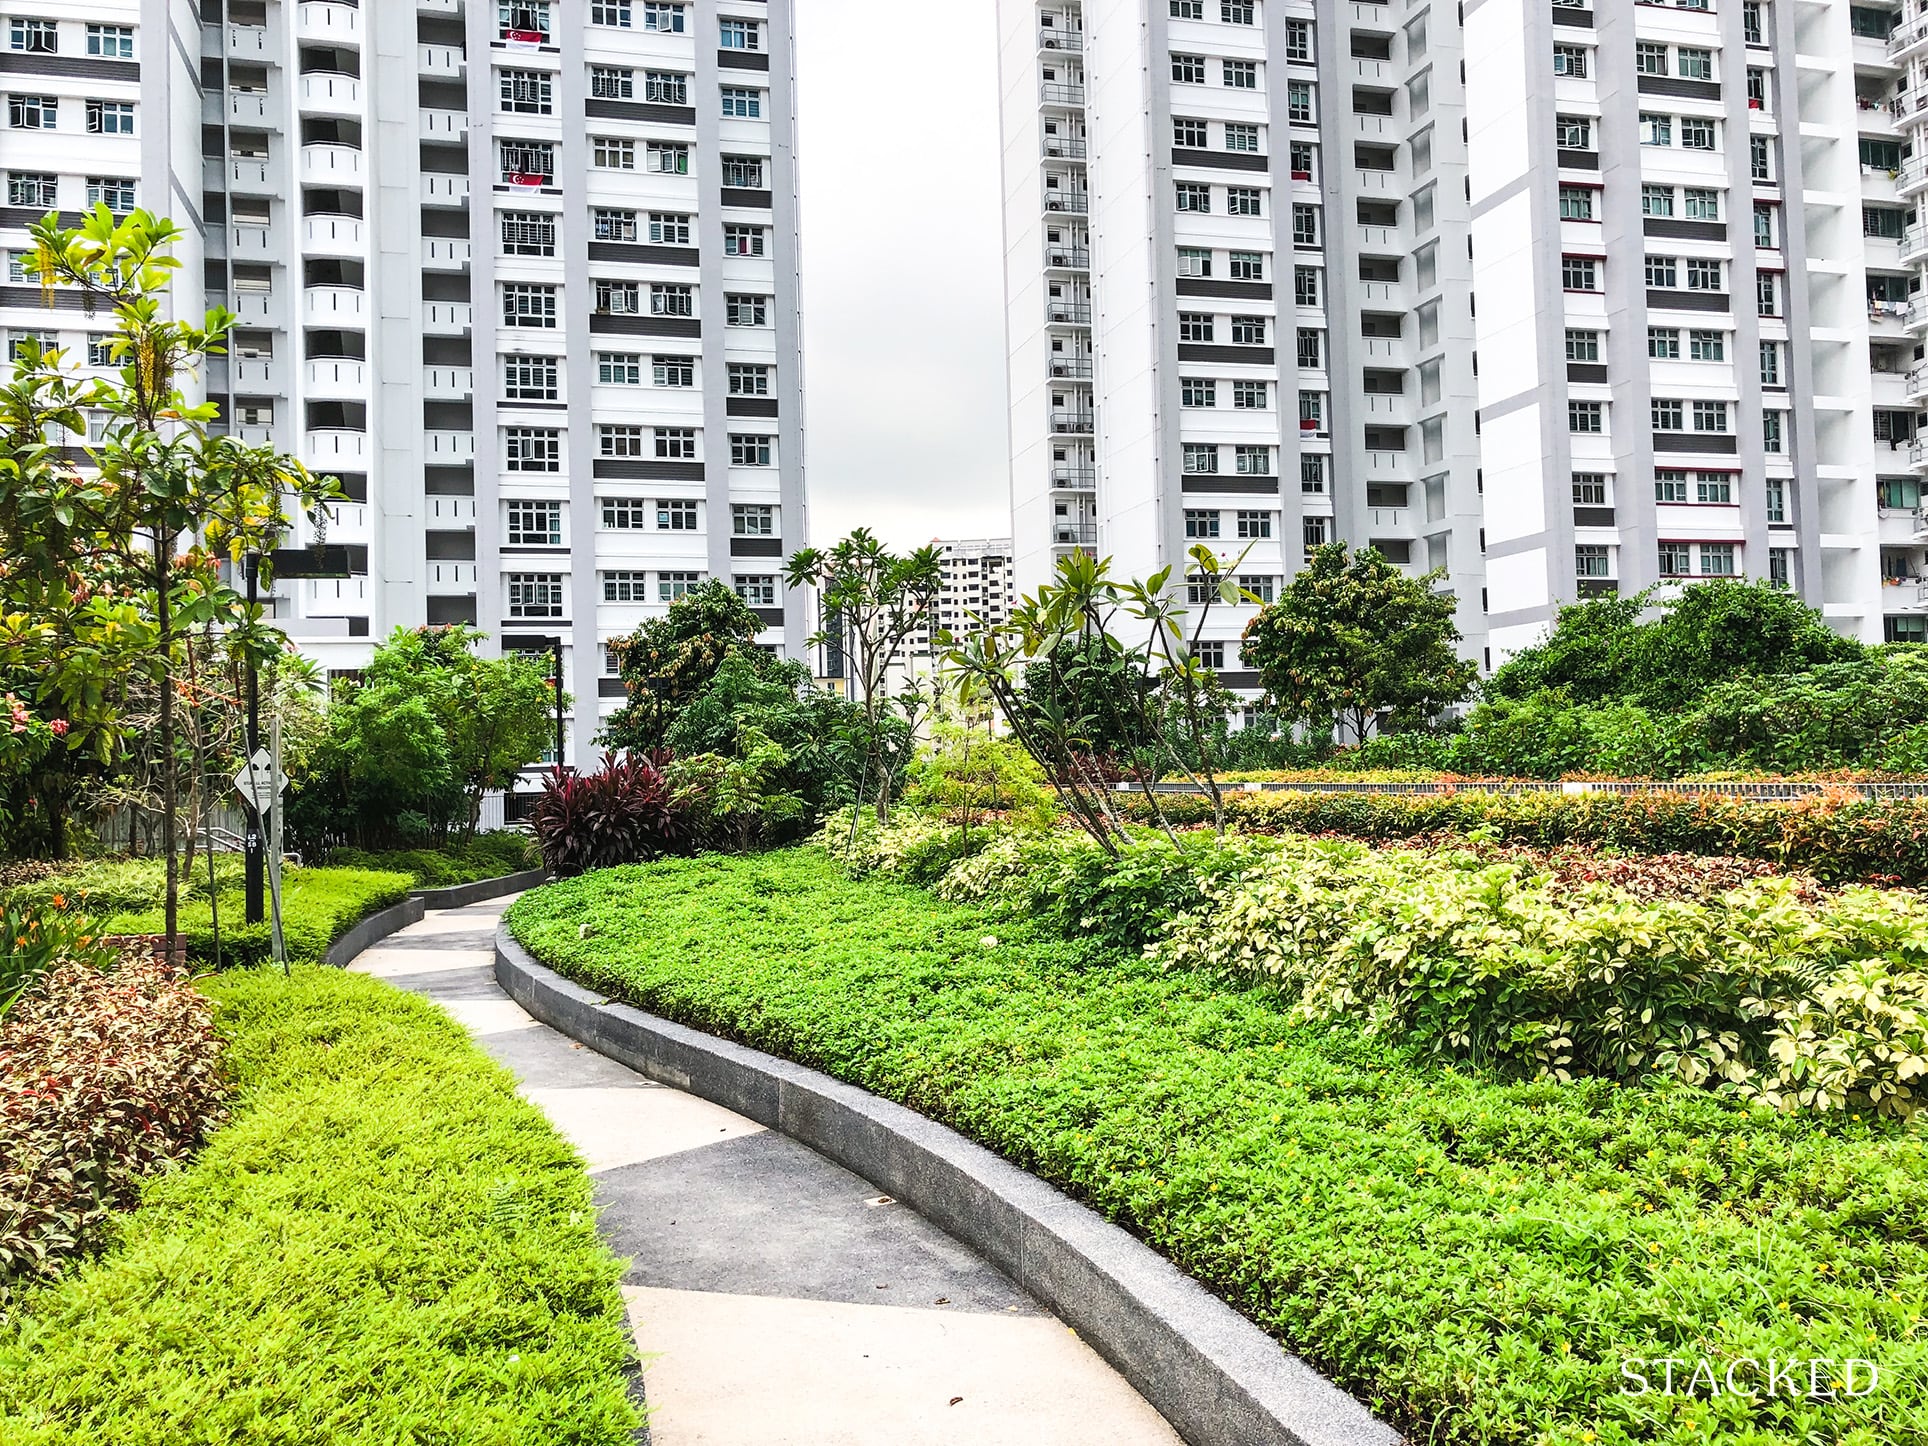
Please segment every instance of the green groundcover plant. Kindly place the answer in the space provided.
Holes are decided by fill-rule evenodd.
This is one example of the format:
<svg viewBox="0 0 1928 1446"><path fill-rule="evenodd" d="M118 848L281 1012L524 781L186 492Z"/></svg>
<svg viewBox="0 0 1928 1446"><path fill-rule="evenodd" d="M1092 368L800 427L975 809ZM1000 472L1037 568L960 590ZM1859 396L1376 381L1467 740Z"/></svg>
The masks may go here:
<svg viewBox="0 0 1928 1446"><path fill-rule="evenodd" d="M509 911L510 928L543 960L590 986L683 1022L805 1062L946 1121L1124 1224L1420 1442L1534 1446L1640 1442L1865 1446L1927 1439L1928 1152L1920 1129L1869 1116L1794 1116L1684 1087L1648 1088L1589 1078L1520 1082L1452 1066L1345 1020L1294 1020L1273 989L1217 979L878 877L852 878L844 862L809 848L746 858L705 857L598 872L529 894ZM1739 1367L1740 1394L1660 1390L1666 1356L1692 1364L1831 1359L1818 1384L1829 1390L1849 1357L1876 1363L1876 1389L1827 1397L1794 1396Z"/></svg>
<svg viewBox="0 0 1928 1446"><path fill-rule="evenodd" d="M342 1446L631 1446L638 1421L625 1384L633 1361L617 1284L620 1268L595 1236L589 1181L570 1148L444 1013L380 982L331 970L299 969L290 981L268 971L238 971L209 983L235 1084L232 1118L188 1168L155 1181L124 1225L119 1247L55 1285L24 1297L0 1336L0 1440L15 1446L195 1446L239 1442Z"/></svg>

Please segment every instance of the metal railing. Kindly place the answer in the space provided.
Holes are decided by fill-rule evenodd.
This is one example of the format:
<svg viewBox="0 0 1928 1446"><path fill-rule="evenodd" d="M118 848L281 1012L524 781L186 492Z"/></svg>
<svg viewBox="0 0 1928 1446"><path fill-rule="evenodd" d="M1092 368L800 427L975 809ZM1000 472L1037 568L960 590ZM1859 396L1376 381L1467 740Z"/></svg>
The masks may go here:
<svg viewBox="0 0 1928 1446"><path fill-rule="evenodd" d="M1054 357L1049 364L1050 377L1066 379L1089 379L1093 375L1091 358L1076 358Z"/></svg>
<svg viewBox="0 0 1928 1446"><path fill-rule="evenodd" d="M1079 52L1083 51L1083 35L1081 31L1062 29L1052 26L1045 26L1039 28L1038 37L1039 48L1045 50Z"/></svg>
<svg viewBox="0 0 1928 1446"><path fill-rule="evenodd" d="M1053 466L1051 473L1051 481L1054 488L1062 490L1095 490L1095 467Z"/></svg>
<svg viewBox="0 0 1928 1446"><path fill-rule="evenodd" d="M1090 254L1087 248L1047 245L1047 266L1060 269L1088 270L1090 265Z"/></svg>
<svg viewBox="0 0 1928 1446"><path fill-rule="evenodd" d="M1053 412L1050 419L1052 432L1058 434L1087 434L1093 432L1094 418L1092 413L1066 412Z"/></svg>
<svg viewBox="0 0 1928 1446"><path fill-rule="evenodd" d="M1089 325L1091 318L1091 311L1088 304L1053 302L1048 304L1047 315L1049 321L1055 323Z"/></svg>
<svg viewBox="0 0 1928 1446"><path fill-rule="evenodd" d="M1055 83L1045 83L1040 86L1040 99L1044 104L1082 107L1084 103L1085 94L1083 85L1071 85Z"/></svg>

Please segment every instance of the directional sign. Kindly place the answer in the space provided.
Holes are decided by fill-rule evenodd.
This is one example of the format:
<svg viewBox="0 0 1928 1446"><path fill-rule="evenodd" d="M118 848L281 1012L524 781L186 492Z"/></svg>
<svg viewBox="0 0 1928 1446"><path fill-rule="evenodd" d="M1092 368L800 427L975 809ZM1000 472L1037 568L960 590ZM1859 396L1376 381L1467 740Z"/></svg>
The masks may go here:
<svg viewBox="0 0 1928 1446"><path fill-rule="evenodd" d="M267 749L261 747L235 775L234 782L235 786L249 806L259 815L273 806L278 796L286 787L286 775L274 772L271 756Z"/></svg>

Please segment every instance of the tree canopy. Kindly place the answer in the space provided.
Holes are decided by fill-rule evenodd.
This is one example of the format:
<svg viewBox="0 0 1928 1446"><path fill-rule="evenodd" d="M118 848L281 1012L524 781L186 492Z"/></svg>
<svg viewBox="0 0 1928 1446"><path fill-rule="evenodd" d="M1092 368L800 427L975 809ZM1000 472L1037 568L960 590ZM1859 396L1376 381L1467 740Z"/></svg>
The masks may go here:
<svg viewBox="0 0 1928 1446"><path fill-rule="evenodd" d="M645 621L630 637L614 643L627 702L605 722L601 740L611 748L649 753L664 747L678 714L701 694L727 658L742 652L756 652L755 641L764 625L747 603L729 586L714 579L672 603L665 616Z"/></svg>

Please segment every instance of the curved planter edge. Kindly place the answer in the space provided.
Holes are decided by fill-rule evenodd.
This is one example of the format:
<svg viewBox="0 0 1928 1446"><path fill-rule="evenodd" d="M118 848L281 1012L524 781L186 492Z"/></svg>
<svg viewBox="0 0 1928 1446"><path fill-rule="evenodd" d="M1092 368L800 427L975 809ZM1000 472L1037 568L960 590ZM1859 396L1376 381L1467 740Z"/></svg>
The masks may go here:
<svg viewBox="0 0 1928 1446"><path fill-rule="evenodd" d="M544 883L549 875L539 869L438 889L414 891L400 903L359 920L325 950L322 962L329 967L346 968L359 954L389 935L422 920L427 910L459 907L530 889Z"/></svg>
<svg viewBox="0 0 1928 1446"><path fill-rule="evenodd" d="M960 1134L905 1107L811 1069L656 1017L581 987L538 962L502 926L495 936L495 975L501 987L537 1020L652 1078L716 1103L808 1145L908 1205L970 1246L1051 1309L1124 1376L1191 1446L1398 1446L1401 1437L1353 1397L1284 1350L1264 1332L1139 1240L1037 1178Z"/></svg>

